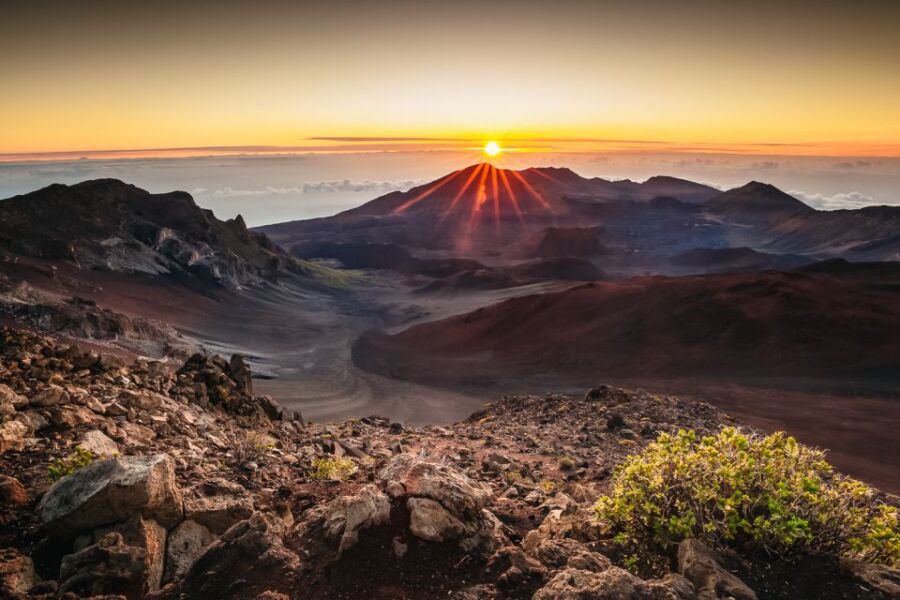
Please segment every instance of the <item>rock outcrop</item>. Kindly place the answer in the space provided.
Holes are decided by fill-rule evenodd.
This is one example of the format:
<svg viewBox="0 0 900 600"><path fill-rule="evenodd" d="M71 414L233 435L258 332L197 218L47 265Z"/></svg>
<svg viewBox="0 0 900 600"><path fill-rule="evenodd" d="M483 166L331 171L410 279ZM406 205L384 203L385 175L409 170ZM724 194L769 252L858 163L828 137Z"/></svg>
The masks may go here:
<svg viewBox="0 0 900 600"><path fill-rule="evenodd" d="M173 526L183 518L183 501L175 480L173 459L163 453L146 457L126 457L95 462L54 485L42 499L38 507L41 519L50 531L68 533L77 532L125 520L137 513L154 519L165 526Z"/></svg>
<svg viewBox="0 0 900 600"><path fill-rule="evenodd" d="M621 461L650 443L659 432L690 428L704 436L733 421L709 405L601 386L582 396L505 397L462 422L447 426L408 427L374 415L337 424L307 424L287 418L276 402L253 396L243 358L193 357L180 369L149 361L126 361L78 349L32 333L1 329L0 343L0 424L13 433L0 461L0 549L0 597L45 598L60 594L170 600L196 598L268 599L365 597L384 592L398 598L453 598L459 600L623 598L676 600L726 598L752 600L760 569L731 573L714 551L693 539L680 544L677 572L671 572L671 557L657 555L652 578L626 571L626 558L596 523L590 505L610 486L610 474ZM852 599L891 597L896 581L892 569L848 562L843 573L823 576L824 584ZM794 593L781 579L764 581L765 588Z"/></svg>

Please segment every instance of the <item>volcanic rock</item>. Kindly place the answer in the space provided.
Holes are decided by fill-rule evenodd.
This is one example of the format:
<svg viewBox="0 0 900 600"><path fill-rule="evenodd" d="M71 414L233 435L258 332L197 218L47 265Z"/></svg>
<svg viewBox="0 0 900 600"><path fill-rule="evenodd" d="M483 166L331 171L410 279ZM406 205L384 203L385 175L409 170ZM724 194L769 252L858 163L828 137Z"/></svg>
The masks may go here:
<svg viewBox="0 0 900 600"><path fill-rule="evenodd" d="M184 490L184 516L207 528L215 534L222 534L234 524L250 517L253 511L253 503L252 499L245 489L240 485L221 478L213 478Z"/></svg>
<svg viewBox="0 0 900 600"><path fill-rule="evenodd" d="M193 563L203 554L206 548L216 540L217 536L204 526L190 519L186 519L179 524L169 533L166 553L165 570L163 581L168 582L181 578L190 568Z"/></svg>
<svg viewBox="0 0 900 600"><path fill-rule="evenodd" d="M721 566L718 555L704 543L696 539L686 539L679 544L678 553L678 562L679 572L692 582L699 595L700 600L711 600L724 597L732 597L736 600L757 600L756 594L742 581L730 572Z"/></svg>
<svg viewBox="0 0 900 600"><path fill-rule="evenodd" d="M180 521L183 515L181 492L176 485L173 460L164 453L148 457L126 457L96 462L57 482L42 499L38 506L39 516L49 529L60 534L70 534L79 531L125 520L136 514L152 517L163 526L170 527Z"/></svg>
<svg viewBox="0 0 900 600"><path fill-rule="evenodd" d="M14 549L0 550L0 596L7 597L15 597L20 594L24 594L33 586L35 578L34 565L31 559Z"/></svg>
<svg viewBox="0 0 900 600"><path fill-rule="evenodd" d="M131 600L142 598L150 589L147 583L147 568L146 551L141 548L127 545L119 533L112 532L104 536L96 543L74 554L64 557L60 570L60 593L72 592L84 596L90 596L108 594L120 594Z"/></svg>

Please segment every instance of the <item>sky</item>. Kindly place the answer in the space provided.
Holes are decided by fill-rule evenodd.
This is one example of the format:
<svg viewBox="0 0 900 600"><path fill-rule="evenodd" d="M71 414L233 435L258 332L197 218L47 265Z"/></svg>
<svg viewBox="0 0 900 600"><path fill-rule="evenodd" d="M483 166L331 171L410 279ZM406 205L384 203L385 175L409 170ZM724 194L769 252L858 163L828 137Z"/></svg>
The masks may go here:
<svg viewBox="0 0 900 600"><path fill-rule="evenodd" d="M53 182L49 178L116 173L156 191L189 187L230 213L245 201L248 221L259 223L292 214L310 215L470 164L483 142L494 138L516 153L520 165L565 164L588 175L635 177L665 172L728 186L743 179L770 179L834 209L840 202L897 203L900 125L900 2L658 0L608 1L375 1L91 0L0 0L0 198ZM274 204L263 209L252 208L270 198Z"/></svg>
<svg viewBox="0 0 900 600"><path fill-rule="evenodd" d="M897 154L900 147L900 2L769 1L496 1L247 1L4 0L0 30L0 77L0 149L1 153L257 145L308 146L313 137L563 138L659 141L681 145L728 144L818 144L837 153Z"/></svg>

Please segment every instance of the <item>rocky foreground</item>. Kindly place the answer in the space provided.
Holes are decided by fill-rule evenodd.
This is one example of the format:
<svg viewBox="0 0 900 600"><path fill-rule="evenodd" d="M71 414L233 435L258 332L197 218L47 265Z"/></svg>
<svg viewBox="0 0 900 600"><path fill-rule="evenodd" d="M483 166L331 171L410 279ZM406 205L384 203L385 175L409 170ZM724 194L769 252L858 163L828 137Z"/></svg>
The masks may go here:
<svg viewBox="0 0 900 600"><path fill-rule="evenodd" d="M249 369L241 358L194 356L176 369L157 361L132 362L88 352L26 331L0 330L0 582L0 598L119 597L168 599L279 598L627 599L886 598L900 594L900 576L885 567L812 558L792 565L718 554L697 540L686 540L670 552L631 564L594 523L591 505L608 488L614 467L663 432L691 429L706 435L735 422L710 405L600 386L583 396L507 397L453 426L410 428L374 416L338 424L309 424L268 397L254 396Z"/></svg>

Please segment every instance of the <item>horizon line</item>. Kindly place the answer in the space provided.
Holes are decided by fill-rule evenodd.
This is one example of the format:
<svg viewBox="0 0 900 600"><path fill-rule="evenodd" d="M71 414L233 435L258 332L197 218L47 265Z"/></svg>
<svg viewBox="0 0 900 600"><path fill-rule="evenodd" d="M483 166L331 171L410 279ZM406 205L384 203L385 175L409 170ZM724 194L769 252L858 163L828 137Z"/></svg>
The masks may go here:
<svg viewBox="0 0 900 600"><path fill-rule="evenodd" d="M307 154L337 154L397 152L460 151L477 150L489 137L371 136L313 136L303 139L311 142L331 142L333 145L284 145L266 144L244 145L200 145L133 148L58 150L14 152L0 152L0 163L23 162L71 161L80 160L227 157L262 157L291 156ZM900 158L900 143L872 142L838 142L824 141L802 142L741 142L715 143L587 137L529 137L504 139L501 135L497 140L507 144L507 150L555 153L622 153L724 154L817 157L835 157ZM607 148L562 148L554 146L536 146L533 144L623 144L627 146ZM476 144L476 147L463 147L458 144ZM783 152L790 148L801 150L796 152Z"/></svg>

